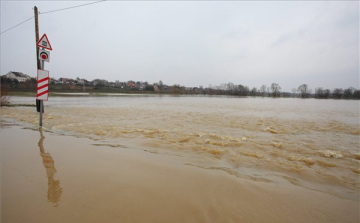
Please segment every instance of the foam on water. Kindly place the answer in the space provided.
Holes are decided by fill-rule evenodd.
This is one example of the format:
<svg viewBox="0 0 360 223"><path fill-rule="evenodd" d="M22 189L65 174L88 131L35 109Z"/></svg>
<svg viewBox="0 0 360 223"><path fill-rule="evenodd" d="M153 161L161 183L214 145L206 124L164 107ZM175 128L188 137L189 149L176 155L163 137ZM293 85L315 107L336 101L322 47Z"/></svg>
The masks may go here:
<svg viewBox="0 0 360 223"><path fill-rule="evenodd" d="M342 158L343 156L340 151L334 151L326 150L324 151L323 152L324 156L327 157L332 158L330 157L335 158Z"/></svg>

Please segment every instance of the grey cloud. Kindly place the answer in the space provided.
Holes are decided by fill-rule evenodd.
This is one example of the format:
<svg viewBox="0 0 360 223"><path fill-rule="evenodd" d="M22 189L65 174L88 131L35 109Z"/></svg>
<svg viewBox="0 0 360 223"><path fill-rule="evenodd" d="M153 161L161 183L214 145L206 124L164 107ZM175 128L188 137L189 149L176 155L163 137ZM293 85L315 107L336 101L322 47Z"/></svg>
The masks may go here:
<svg viewBox="0 0 360 223"><path fill-rule="evenodd" d="M358 58L359 31L358 10L353 6L359 6L359 2L280 2L212 1L208 2L152 1L147 2L135 1L107 1L96 5L40 16L40 35L46 32L54 49L51 53L51 62L46 64L53 78L65 77L74 78L79 77L88 79L103 78L110 81L119 80L125 81L130 79L154 82L161 79L167 84L179 84L187 86L210 85L218 85L224 82L232 82L256 87L273 82L279 82L284 90L296 87L302 82L314 86L314 82L320 80L319 73L333 77L323 87L342 87L359 80L354 75L359 73ZM1 36L1 75L11 70L23 72L36 77L34 22L29 22ZM5 28L33 16L32 6L37 5L41 11L45 11L72 6L78 4L73 2L49 1L34 2L4 1L1 8L1 26ZM332 71L341 72L341 77ZM16 43L16 51L11 43Z"/></svg>
<svg viewBox="0 0 360 223"><path fill-rule="evenodd" d="M243 28L241 27L236 29L230 30L231 31L225 33L221 38L224 39L242 39L246 37L248 37L250 32L248 28Z"/></svg>
<svg viewBox="0 0 360 223"><path fill-rule="evenodd" d="M269 45L273 47L278 47L289 42L295 41L296 40L305 38L311 28L311 25L306 25L308 26L304 26L295 31L287 32L286 32L282 34L275 40Z"/></svg>

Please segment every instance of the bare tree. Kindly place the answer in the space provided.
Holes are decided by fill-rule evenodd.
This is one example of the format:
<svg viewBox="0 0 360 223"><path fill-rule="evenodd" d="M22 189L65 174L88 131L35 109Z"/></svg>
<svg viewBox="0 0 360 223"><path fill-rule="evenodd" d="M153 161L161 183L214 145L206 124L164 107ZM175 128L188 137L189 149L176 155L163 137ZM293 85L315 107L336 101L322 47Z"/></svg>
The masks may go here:
<svg viewBox="0 0 360 223"><path fill-rule="evenodd" d="M280 92L281 88L279 84L275 83L272 83L271 86L271 91L272 93L270 94L274 97L278 97L280 96Z"/></svg>
<svg viewBox="0 0 360 223"><path fill-rule="evenodd" d="M255 87L251 89L250 94L252 96L256 96L257 94L257 87L256 89Z"/></svg>
<svg viewBox="0 0 360 223"><path fill-rule="evenodd" d="M236 90L236 86L232 83L230 81L227 85L226 83L226 92L227 90L230 95L231 95L235 94Z"/></svg>
<svg viewBox="0 0 360 223"><path fill-rule="evenodd" d="M246 86L244 86L240 84L241 85L237 85L237 92L236 94L241 96L245 96L249 95L249 88Z"/></svg>
<svg viewBox="0 0 360 223"><path fill-rule="evenodd" d="M325 99L329 98L330 94L331 93L329 89L324 89L321 87L317 88L315 90L315 98L318 98Z"/></svg>
<svg viewBox="0 0 360 223"><path fill-rule="evenodd" d="M344 90L344 95L343 93L344 98L349 99L353 98L354 94L354 93L356 90L355 88L349 87L349 88Z"/></svg>
<svg viewBox="0 0 360 223"><path fill-rule="evenodd" d="M158 84L160 90L163 90L163 83L161 79Z"/></svg>
<svg viewBox="0 0 360 223"><path fill-rule="evenodd" d="M329 89L325 89L324 92L324 98L326 98L326 99L330 97L331 91Z"/></svg>
<svg viewBox="0 0 360 223"><path fill-rule="evenodd" d="M338 99L342 98L343 94L344 94L344 90L341 88L336 88L333 90L333 94L332 94L334 98Z"/></svg>
<svg viewBox="0 0 360 223"><path fill-rule="evenodd" d="M307 84L303 84L298 87L298 91L300 92L302 98L307 98L309 97L311 92Z"/></svg>
<svg viewBox="0 0 360 223"><path fill-rule="evenodd" d="M353 96L353 98L358 99L360 99L360 90L355 90Z"/></svg>
<svg viewBox="0 0 360 223"><path fill-rule="evenodd" d="M315 88L315 98L323 98L324 96L324 89L321 87L317 88Z"/></svg>
<svg viewBox="0 0 360 223"><path fill-rule="evenodd" d="M259 92L260 92L262 96L266 96L267 94L267 86L266 85L262 85L259 90Z"/></svg>

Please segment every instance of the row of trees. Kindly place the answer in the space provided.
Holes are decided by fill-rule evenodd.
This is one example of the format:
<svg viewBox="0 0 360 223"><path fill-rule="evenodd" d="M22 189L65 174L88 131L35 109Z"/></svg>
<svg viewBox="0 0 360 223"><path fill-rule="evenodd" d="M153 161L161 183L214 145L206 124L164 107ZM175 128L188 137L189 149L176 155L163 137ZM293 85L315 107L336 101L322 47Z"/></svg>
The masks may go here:
<svg viewBox="0 0 360 223"><path fill-rule="evenodd" d="M232 83L225 83L218 86L212 86L210 85L208 89L202 90L206 94L234 95L243 96L252 96L275 97L291 97L312 98L329 99L327 98L342 99L360 99L360 90L350 87L346 89L336 88L331 91L330 89L325 89L321 87L315 88L314 94L307 84L302 84L297 88L292 88L292 93L286 92L282 92L281 89L282 89L280 85L276 83L272 83L269 87L266 85L262 85L259 89L255 88L250 89L249 87L241 85L236 85Z"/></svg>
<svg viewBox="0 0 360 223"><path fill-rule="evenodd" d="M214 86L210 85L209 89L205 89L205 93L213 94L228 95L249 96L269 96L276 97L285 96L290 96L289 93L281 92L281 88L279 84L273 82L269 88L267 85L262 85L259 89L255 88L255 87L251 89L247 86L240 85L236 85L232 83L229 83L225 84L225 83L218 86Z"/></svg>
<svg viewBox="0 0 360 223"><path fill-rule="evenodd" d="M342 99L342 98L347 99L360 99L360 90L358 90L352 87L350 87L346 89L339 88L335 88L331 91L330 89L325 89L321 87L315 88L315 91L313 95L311 89L309 89L308 85L304 84L298 87L297 92L299 92L301 97L304 98L312 97L316 98L325 99L329 98Z"/></svg>
<svg viewBox="0 0 360 223"><path fill-rule="evenodd" d="M208 88L200 87L191 88L178 85L169 86L160 81L151 85L146 82L137 82L133 81L123 82L114 82L115 87L120 86L124 86L124 88L112 88L109 84L106 89L116 91L132 91L135 89L142 89L143 91L152 92L182 94L198 94L221 95L253 96L272 97L291 97L312 98L329 99L327 98L342 99L360 99L360 90L350 87L346 89L336 88L332 90L319 87L315 89L314 94L307 84L303 84L297 87L292 89L292 92L283 92L281 87L278 83L273 83L269 86L263 85L259 88L250 88L241 84L237 85L230 82L215 86L210 85ZM10 79L3 76L2 75L1 80L2 89L5 89L18 91L35 90L36 88L36 79L32 78L26 82L20 83L15 79ZM76 90L75 86L67 85L65 90ZM98 81L96 88L100 87L102 82ZM125 88L131 84L131 86L137 86L137 88ZM97 90L91 88L87 86L87 90ZM55 84L50 86L54 88Z"/></svg>

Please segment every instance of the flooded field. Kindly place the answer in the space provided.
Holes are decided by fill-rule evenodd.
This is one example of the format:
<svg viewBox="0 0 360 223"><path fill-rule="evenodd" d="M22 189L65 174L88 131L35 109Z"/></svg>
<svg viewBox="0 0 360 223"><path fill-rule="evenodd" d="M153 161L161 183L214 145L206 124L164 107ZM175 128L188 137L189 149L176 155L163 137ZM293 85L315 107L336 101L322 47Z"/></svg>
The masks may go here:
<svg viewBox="0 0 360 223"><path fill-rule="evenodd" d="M287 99L184 96L176 97L170 96L150 96L110 95L95 97L84 96L64 97L51 97L45 104L43 134L54 134L79 140L91 139L91 150L100 151L108 150L121 151L140 151L155 157L170 157L180 162L183 168L220 174L227 177L225 181L232 179L244 180L260 187L268 194L267 188L285 187L305 197L313 193L317 196L326 196L322 201L337 199L338 204L349 202L349 211L358 209L360 180L360 154L359 101L343 100ZM34 130L39 123L39 116L34 107L7 107L1 109L0 119L4 126L11 123ZM313 218L301 219L312 222L335 222L341 219L335 217L322 219L319 215L332 213L330 208ZM231 214L234 218L216 220L212 222L230 222L240 220L241 210L232 210ZM341 216L347 215L345 222L357 222L360 214L356 211L351 214L336 213ZM12 103L33 103L34 98L18 97L11 97ZM266 215L260 222L276 222L276 218L268 221ZM52 169L48 173L49 180L55 174ZM210 216L197 222L210 222ZM44 162L47 158L45 152L41 156ZM257 197L258 201L270 199ZM236 187L232 183L228 183L230 188ZM307 210L299 204L298 209ZM183 218L183 222L192 222ZM70 153L72 148L65 148ZM309 202L309 209L314 209ZM220 210L215 207L216 212Z"/></svg>

